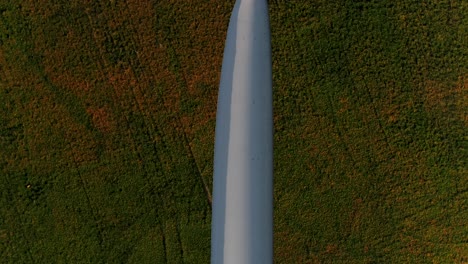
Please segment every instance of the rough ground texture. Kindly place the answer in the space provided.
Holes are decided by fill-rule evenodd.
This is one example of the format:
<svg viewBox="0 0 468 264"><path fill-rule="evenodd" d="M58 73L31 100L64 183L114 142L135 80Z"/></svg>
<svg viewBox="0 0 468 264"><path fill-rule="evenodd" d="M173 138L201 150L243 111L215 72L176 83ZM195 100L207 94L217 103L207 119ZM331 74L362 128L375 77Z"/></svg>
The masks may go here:
<svg viewBox="0 0 468 264"><path fill-rule="evenodd" d="M0 0L0 263L205 263L209 262L212 164L217 90L225 36L233 1L202 0L184 1L161 0L87 1L25 1ZM269 1L272 32L275 121L275 263L468 263L468 191L467 143L468 135L468 29L466 1L284 1Z"/></svg>

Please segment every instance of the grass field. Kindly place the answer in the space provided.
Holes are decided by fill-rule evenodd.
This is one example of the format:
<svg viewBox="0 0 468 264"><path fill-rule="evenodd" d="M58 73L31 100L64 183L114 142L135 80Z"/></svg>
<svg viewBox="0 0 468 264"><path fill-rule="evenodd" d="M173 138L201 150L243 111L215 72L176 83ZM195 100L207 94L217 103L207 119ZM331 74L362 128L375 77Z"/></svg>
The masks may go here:
<svg viewBox="0 0 468 264"><path fill-rule="evenodd" d="M211 192L216 101L225 36L234 0L152 1L0 0L0 263L208 263L210 254ZM468 263L468 129L468 2L459 0L395 1L285 1L270 1L273 60L275 128L275 263Z"/></svg>

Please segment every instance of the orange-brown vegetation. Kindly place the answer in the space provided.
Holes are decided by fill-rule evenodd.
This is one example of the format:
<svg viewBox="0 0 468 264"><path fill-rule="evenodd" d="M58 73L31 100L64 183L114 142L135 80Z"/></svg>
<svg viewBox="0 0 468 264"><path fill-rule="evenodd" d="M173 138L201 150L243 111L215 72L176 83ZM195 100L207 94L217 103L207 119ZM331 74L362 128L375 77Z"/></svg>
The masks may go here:
<svg viewBox="0 0 468 264"><path fill-rule="evenodd" d="M98 130L105 134L106 134L112 131L115 131L116 127L116 125L111 115L112 115L110 110L109 107L103 106L105 107L90 107L87 109L87 113L91 116L93 124Z"/></svg>

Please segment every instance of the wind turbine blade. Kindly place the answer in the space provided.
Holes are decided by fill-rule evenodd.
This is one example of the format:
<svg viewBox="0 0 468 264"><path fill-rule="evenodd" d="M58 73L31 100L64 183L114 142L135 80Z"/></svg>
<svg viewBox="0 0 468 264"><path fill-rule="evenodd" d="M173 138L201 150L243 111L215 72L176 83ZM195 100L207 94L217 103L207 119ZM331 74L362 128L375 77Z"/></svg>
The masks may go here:
<svg viewBox="0 0 468 264"><path fill-rule="evenodd" d="M273 120L272 97L272 77L270 32L267 0L237 0L230 20L224 53L218 99L215 141L211 254L211 263L231 263L256 264L273 262Z"/></svg>

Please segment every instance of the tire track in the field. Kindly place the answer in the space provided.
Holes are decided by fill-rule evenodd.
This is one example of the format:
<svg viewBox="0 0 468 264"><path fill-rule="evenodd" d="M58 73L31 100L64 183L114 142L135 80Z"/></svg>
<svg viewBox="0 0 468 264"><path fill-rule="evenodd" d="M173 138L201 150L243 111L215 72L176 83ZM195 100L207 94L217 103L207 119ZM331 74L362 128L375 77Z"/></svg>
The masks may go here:
<svg viewBox="0 0 468 264"><path fill-rule="evenodd" d="M155 120L146 115L142 103L145 103L144 97L145 99L146 97L141 86L141 81L139 76L135 71L135 65L131 65L134 75L137 80L137 84L132 91L135 100L138 106L138 109L141 115L152 121L154 125ZM184 260L184 248L181 237L179 228L180 226L180 221L179 217L174 218L176 222L175 229L175 233L179 246L178 245L180 257ZM133 32L130 33L131 42L133 49L137 50L136 43L141 43L140 39L135 40L134 35L138 36L134 26L132 20L130 20L130 26ZM150 127L144 117L144 128L148 138L150 138ZM164 240L163 245L166 263L168 259L167 252L167 248L165 235L162 236ZM143 102L141 102L137 99L136 90L138 88L138 92L142 94ZM159 135L162 141L164 142L164 136L158 128L155 132ZM154 153L157 157L158 152L154 144L151 144L153 148ZM137 63L142 66L142 62L137 55ZM127 6L127 10L129 10L128 6L128 2L125 2ZM170 155L173 164L172 155ZM153 77L156 81L154 74ZM161 99L164 101L164 98ZM167 218L165 222L168 220Z"/></svg>
<svg viewBox="0 0 468 264"><path fill-rule="evenodd" d="M100 254L104 252L104 242L106 239L104 236L103 227L100 223L99 215L100 215L99 209L93 203L91 197L90 192L87 186L87 182L81 172L80 167L78 160L76 156L76 152L72 145L70 141L68 141L67 144L72 153L72 158L71 156L73 166L76 171L80 184L85 196L87 204L90 210L92 218L94 222L94 228L96 231L96 236L98 240L99 246L101 250ZM102 60L101 62L99 56L96 64L102 68ZM46 77L44 78L48 85L52 85L52 82ZM64 7L69 16L71 16L68 6ZM84 125L90 130L91 123L89 120L89 124ZM93 27L91 19L89 21L91 26L91 30L93 31ZM85 32L83 25L80 24L82 31ZM88 53L92 55L90 49L87 49ZM62 89L59 87L54 88L57 90Z"/></svg>
<svg viewBox="0 0 468 264"><path fill-rule="evenodd" d="M180 116L175 116L177 128L175 129L178 131L183 131L182 136L183 142L185 146L186 152L188 147L188 151L187 156L189 157L189 161L192 167L192 171L197 172L201 180L202 185L207 193L208 203L211 207L211 199L209 191L203 178L197 162L194 156L190 145L188 141L187 134L184 128L181 123ZM139 110L141 114L154 123L155 120L150 117L145 115L145 107L141 104L146 104L146 100L147 96L145 96L144 89L141 88L142 82L139 77L135 70L135 65L133 65L132 69L137 80L137 84L134 89L133 93L139 107ZM184 250L184 246L182 240L180 232L180 227L181 225L179 217L175 219L176 223L175 230L177 239L179 246L179 253L183 260L185 256ZM132 20L130 20L130 26L133 32L130 34L132 42L133 49L137 49L137 43L141 45L142 42L138 35L134 24ZM150 130L149 126L145 120L145 130L149 138ZM138 102L136 91L142 95L142 102ZM143 63L137 54L137 66L143 65ZM154 74L154 71L151 71L153 79L157 80ZM192 187L190 196L193 196L194 189ZM186 84L185 76L183 76L183 83ZM160 134L162 132L157 129L156 133ZM153 145L155 154L158 152ZM192 204L192 199L190 199L189 203ZM164 96L161 100L165 101ZM163 140L164 136L160 135ZM172 45L169 47L173 49ZM128 5L128 2L125 3Z"/></svg>
<svg viewBox="0 0 468 264"><path fill-rule="evenodd" d="M144 163L140 165L143 169L144 175L144 179L149 187L150 188L149 195L154 196L152 199L156 198L156 201L160 201L162 205L162 208L166 208L166 203L162 196L159 192L155 187L153 183L150 179L147 166ZM158 226L160 226L163 238L163 245L165 258L167 263L167 258L166 235L164 229L161 225L166 221L165 215L160 212L165 210L160 208L156 207L156 214L162 223ZM139 141L135 138L133 129L129 127L127 131L129 132L128 136L132 138L131 142L133 152L136 153L139 160L145 160L141 154L137 149L136 144ZM162 162L156 152L155 157L156 160L155 165L160 165L156 169L163 173L165 172L161 166ZM131 123L126 116L127 125ZM145 234L143 234L138 238L140 239Z"/></svg>
<svg viewBox="0 0 468 264"><path fill-rule="evenodd" d="M158 226L161 233L162 238L162 242L164 258L164 263L168 263L168 258L167 241L166 234L164 230L164 221L161 221Z"/></svg>
<svg viewBox="0 0 468 264"><path fill-rule="evenodd" d="M347 142L344 140L343 133L338 124L338 119L336 115L336 111L334 105L333 107L332 95L329 94L331 93L327 93L326 95L329 107L331 110L332 121L334 125L335 130L342 144L342 146L347 155L345 155L349 158L353 165L351 166L355 167L356 161L351 153Z"/></svg>
<svg viewBox="0 0 468 264"><path fill-rule="evenodd" d="M184 247L182 241L181 235L180 232L180 228L181 224L180 223L180 219L178 218L176 218L175 233L176 233L177 241L179 245L179 253L181 257L183 263L185 263L184 259L185 257Z"/></svg>
<svg viewBox="0 0 468 264"><path fill-rule="evenodd" d="M164 149L169 150L169 149L165 141L166 136L161 130L154 126L155 120L149 116L145 112L147 101L144 91L141 86L144 81L140 80L139 74L136 72L136 68L143 65L138 54L135 60L131 60L127 63L131 66L131 70L137 83L131 87L132 89L131 93L133 98L132 100L136 102L137 110L143 118L143 130L139 133L143 133L147 139L153 138L151 134L158 136ZM137 49L136 44L141 42L139 39L135 40L134 36L139 36L136 32L132 21L130 21L131 25L131 29L133 29L133 34L130 34L130 43L133 49ZM140 159L144 159L135 147L136 139L134 136L135 132L129 132L129 136L133 137L132 147ZM153 142L151 145L152 151L155 156L153 160L161 162L159 158L159 152ZM183 249L182 240L180 237L180 233L178 230L178 240L180 245L181 257L183 257ZM168 259L167 252L166 234L163 234L163 242L165 250L166 260ZM148 184L150 184L148 177L148 170L144 164L143 166ZM171 153L169 156L172 164L175 164L174 158ZM158 80L155 75L154 70L150 72L154 80ZM197 168L198 168L192 152L192 167L194 163ZM125 115L127 128L130 122ZM184 136L184 143L188 142L186 134ZM180 125L180 117L176 116L177 122ZM165 217L160 220L166 221ZM117 34L124 34L121 32L117 32ZM162 201L164 206L164 200L158 199ZM163 102L166 100L162 97ZM151 123L147 121L151 119ZM102 56L102 50L101 52L101 58ZM100 59L104 60L106 59L102 58ZM131 128L130 131L134 131ZM180 223L177 224L179 227Z"/></svg>
<svg viewBox="0 0 468 264"><path fill-rule="evenodd" d="M187 154L190 163L192 167L192 171L196 174L206 194L207 202L211 209L212 204L212 200L211 193L209 189L208 185L203 177L203 175L199 165L195 157L187 135L187 131L184 125L182 124L180 115L176 115L176 126L182 130L182 138ZM171 33L166 30L164 40L172 54L173 60L172 70L177 77L179 85L179 93L181 97L181 100L186 100L186 93L182 93L181 90L183 89L188 90L187 79L183 70L181 70L181 61L179 56L171 40ZM173 27L175 24L175 20L174 22Z"/></svg>
<svg viewBox="0 0 468 264"><path fill-rule="evenodd" d="M101 246L101 251L103 248L103 244L104 238L102 233L102 228L99 224L99 221L97 215L99 215L99 210L93 206L93 205L90 198L88 189L87 189L85 181L80 171L80 170L75 154L75 152L72 147L69 141L68 143L69 147L72 151L72 161L80 181L81 186L85 195L87 203L91 211L91 214L93 218L99 244L100 248Z"/></svg>
<svg viewBox="0 0 468 264"><path fill-rule="evenodd" d="M203 177L198 163L195 158L187 136L187 132L180 119L180 116L176 115L176 121L177 125L176 129L177 131L179 127L183 131L182 135L182 139L184 143L187 154L189 158L189 162L191 163L192 169L199 178L206 193L209 206L211 207L211 195L208 187ZM139 37L138 33L135 29L134 23L130 19L130 26L133 31L130 35L132 40L133 49L137 50L136 43L142 43ZM177 57L175 50L171 42L167 38L165 40L168 44L170 50L171 48ZM181 76L183 85L186 89L186 76L182 72ZM144 114L143 108L140 103L136 100L139 105L140 114ZM143 98L146 98L143 91L140 86L135 88L139 88L139 93L143 94ZM143 65L142 61L141 61L139 56L137 56L137 60L140 65ZM133 72L137 79L139 79L136 72ZM128 3L126 0L127 10L131 10L128 7ZM149 133L148 125L146 124L147 133ZM178 65L181 61L176 57ZM157 80L153 73L152 75L153 79ZM149 119L153 121L150 117L146 117ZM137 40L132 36L136 36ZM140 79L137 83L141 83ZM166 99L162 98L163 102ZM178 75L177 71L175 74ZM151 71L152 73L155 71Z"/></svg>
<svg viewBox="0 0 468 264"><path fill-rule="evenodd" d="M155 120L150 117L144 110L146 101L144 100L146 97L141 87L141 81L138 74L135 70L136 66L143 65L137 55L136 60L139 62L135 64L130 61L128 64L131 66L131 70L133 75L136 80L135 85L131 85L132 100L136 103L138 112L142 116L143 128L142 132L144 133L148 142L141 142L142 144L151 142L151 147L153 151L155 165L159 165L158 169L162 172L165 172L161 166L162 162L158 151L155 145L152 141L152 134L157 135L161 141L163 149L170 154L169 148L164 140L165 136L163 132L157 127L159 126L154 126ZM137 151L134 143L138 141L133 135L138 133L137 132L128 134L133 138L132 142L134 147L134 151L138 153L140 159L144 159L138 151ZM130 36L132 47L137 52L137 48L133 36L136 32L133 32L134 34L130 34ZM137 93L142 94L141 98L143 98L142 101L138 100L139 96L138 97ZM128 125L132 122L125 116ZM117 34L124 35L120 30ZM173 163L172 155L170 155L171 161ZM153 190L155 189L152 183L151 185ZM153 122L148 123L147 119ZM129 128L127 129L130 131L133 129ZM148 183L151 181L147 178ZM132 23L130 20L130 24Z"/></svg>
<svg viewBox="0 0 468 264"><path fill-rule="evenodd" d="M325 89L319 93L320 97L314 98L315 109L320 109L315 106L320 104L317 100L323 99L326 102L325 107L321 109L325 110L325 117L330 120L333 128L329 131L335 131L337 138L337 142L335 143L338 148L329 156L335 163L339 162L342 167L335 170L346 174L348 169L353 170L359 174L368 176L369 180L364 185L371 188L370 193L371 197L379 193L378 189L379 185L377 181L379 175L378 167L374 166L376 163L370 148L357 146L353 139L357 138L350 134L353 131L343 125L346 120L337 115L337 106L334 102L339 94L332 86L326 86L333 89ZM313 70L323 70L317 76L324 78L317 81L323 85L328 84L341 86L346 82L340 78L350 78L345 68L342 73L333 72L327 68L327 63L339 64L328 57L320 57L314 54L310 56L317 68ZM302 48L293 45L291 49L293 54L307 53L300 50ZM343 239L347 240L352 233L348 231L353 229L348 227L342 235ZM298 39L305 38L297 35L298 30L294 30L294 36ZM327 128L326 122L321 122L320 126L315 127ZM368 165L359 164L362 156ZM322 49L331 49L330 44L325 44ZM311 45L312 49L318 49L320 46ZM340 77L336 79L331 74L335 74ZM328 139L333 139L333 137L328 136ZM350 166L347 170L344 166ZM368 125L364 128L369 128L369 123ZM294 19L287 18L290 21ZM293 23L293 29L296 25ZM339 63L345 66L345 63Z"/></svg>
<svg viewBox="0 0 468 264"><path fill-rule="evenodd" d="M369 102L373 102L371 104L372 112L380 130L384 138L384 141L386 145L388 150L390 151L390 145L387 133L382 123L380 116L374 103L373 104L374 101L371 93L369 89L366 89L366 92Z"/></svg>
<svg viewBox="0 0 468 264"><path fill-rule="evenodd" d="M106 60L103 56L105 53L100 44L96 39L93 40L98 48L99 46L100 53L98 57L98 66L100 72L103 77L109 76L109 72L105 73L104 71L110 67L106 62ZM126 114L123 114L125 121L127 136L132 138L131 143L131 148L141 161L143 157L140 152L136 148L135 143L136 141L133 135L132 130L130 126L130 122ZM144 178L150 189L149 194L158 201L163 201L162 207L164 208L164 199L156 192L156 188L149 179L147 169L145 165L142 165L145 176ZM159 225L162 237L163 251L165 261L167 264L167 256L166 235L164 229L161 224ZM114 103L117 101L121 101L117 97L116 90L115 92L116 87L112 84L113 98L111 101L114 106L113 108L117 109ZM156 216L164 222L164 218L160 212L160 208L156 208ZM96 27L95 27L91 16L88 13L88 17L93 33ZM155 152L157 161L155 164L161 165L161 161ZM119 108L126 109L121 103ZM159 169L162 173L162 169L160 166ZM148 207L150 205L144 204ZM144 234L139 237L141 238Z"/></svg>
<svg viewBox="0 0 468 264"><path fill-rule="evenodd" d="M346 154L346 159L352 163L352 167L356 170L356 159L352 153L349 143L345 139L345 133L347 132L340 128L339 123L338 117L336 114L337 112L333 103L335 95L333 91L327 90L329 91L319 91L319 95L320 94L324 95L326 102L328 106L327 109L331 109L323 114L329 114L331 118L331 121L334 125L334 129L341 143L341 147ZM325 72L326 70L319 58L315 55L310 58L315 62L317 71L321 71ZM293 30L293 34L296 39L304 38L298 34L299 30L296 25L296 23L292 23ZM286 4L286 2L279 0L275 0L277 1L272 1L274 6L279 7ZM296 54L301 54L300 48L296 45L292 45L291 48ZM318 97L312 99L315 110L321 110L317 103ZM288 18L287 20L295 20L296 18L293 19L290 11L286 11ZM320 121L322 127L326 126ZM334 160L336 154L332 154Z"/></svg>
<svg viewBox="0 0 468 264"><path fill-rule="evenodd" d="M180 115L176 115L176 130L182 131L182 138L184 147L187 153L192 170L197 176L201 183L203 188L206 193L207 202L210 207L212 207L212 200L211 193L207 184L203 177L202 172L198 163L194 155L194 153L188 137L187 130L185 126L182 123ZM164 39L167 43L170 50L172 50L175 62L176 65L173 66L173 70L177 77L178 74L181 79L180 84L183 87L179 87L179 92L182 100L186 100L187 96L185 92L181 92L181 88L182 89L188 90L187 79L185 72L181 68L181 62L180 57L175 49L173 44L169 38Z"/></svg>
<svg viewBox="0 0 468 264"><path fill-rule="evenodd" d="M147 138L147 139L151 139L150 130L154 131L154 134L159 137L161 141L161 145L169 154L169 149L164 139L165 137L161 130L157 129L157 127L151 126L153 128L151 129L146 120L143 120L144 124L144 132ZM157 213L158 217L161 221L161 223L159 226L161 231L163 247L163 251L165 262L168 263L167 235L165 232L163 227L165 222L169 219L163 214ZM167 208L166 198L164 200L158 192L154 192L156 189L150 180L148 176L148 170L145 165L142 165L143 169L145 173L145 179L147 183L151 190L153 190L151 195L156 196L156 200L161 201L162 203L162 208ZM141 154L136 148L135 144L137 141L129 125L130 121L126 115L125 116L128 134L132 139L132 146L133 152L137 153L139 159L143 160ZM153 150L153 154L154 156L153 160L161 173L165 174L162 166L162 162L159 156L159 152L156 148L154 142L151 142L151 146ZM141 116L151 120L153 120L154 125L154 120L148 117L144 114L143 107L138 100L134 89L132 89L133 100L137 102L139 111ZM174 164L174 161L172 155L169 155L172 164ZM137 77L134 67L132 67L133 74ZM140 84L139 79L136 83ZM125 108L122 104L121 108ZM103 62L106 59L102 58ZM119 34L123 34L120 31ZM101 50L101 55L103 54ZM142 142L144 144L146 143Z"/></svg>
<svg viewBox="0 0 468 264"><path fill-rule="evenodd" d="M96 236L98 240L99 246L101 250L101 253L105 251L103 249L104 245L105 238L103 235L103 231L102 227L99 223L100 221L98 218L99 214L99 210L93 206L93 202L91 200L88 188L87 189L87 184L80 170L80 167L78 163L75 151L70 141L66 142L72 153L72 163L75 169L82 189L86 198L86 202L91 212L91 215L94 223L94 227L96 231ZM67 12L70 9L66 8ZM88 52L92 52L89 50L88 48Z"/></svg>

